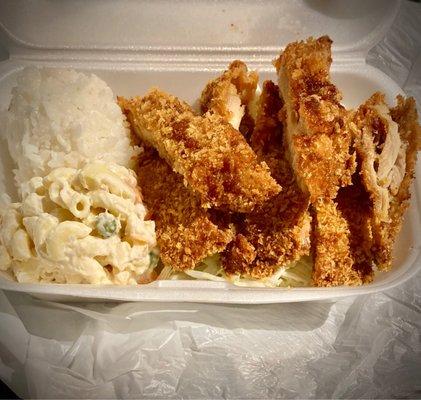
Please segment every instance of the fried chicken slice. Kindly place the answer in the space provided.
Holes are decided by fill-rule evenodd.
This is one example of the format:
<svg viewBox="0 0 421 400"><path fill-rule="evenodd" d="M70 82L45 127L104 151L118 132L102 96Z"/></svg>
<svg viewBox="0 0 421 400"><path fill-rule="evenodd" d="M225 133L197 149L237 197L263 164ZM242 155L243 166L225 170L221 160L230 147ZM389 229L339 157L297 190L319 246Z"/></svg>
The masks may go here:
<svg viewBox="0 0 421 400"><path fill-rule="evenodd" d="M312 245L313 258L314 262L312 279L315 286L361 285L363 282L359 273L353 268L354 262L350 248L350 228L348 223L338 208L337 204L332 199L319 199L313 205L314 214L313 219Z"/></svg>
<svg viewBox="0 0 421 400"><path fill-rule="evenodd" d="M351 154L352 135L347 123L348 114L340 102L341 96L338 90L330 81L329 73L331 62L331 41L326 35L316 40L312 38L305 41L290 44L275 62L279 80L280 91L285 101L286 123L285 137L292 166L298 182L303 191L309 193L313 214L312 250L314 262L313 283L318 286L360 285L365 277L364 273L360 273L355 269L353 248L352 223L345 216L351 215L352 205L347 203L343 204L343 210L339 209L335 199L340 188L349 185L356 166L355 155Z"/></svg>
<svg viewBox="0 0 421 400"><path fill-rule="evenodd" d="M314 216L312 243L314 264L313 275L313 284L319 286L358 285L371 282L374 276L372 247L373 239L371 226L372 204L361 180L359 165L357 165L357 171L353 174L351 185L340 188L334 200L320 200L312 209ZM351 123L353 113L349 112L345 120L347 124ZM348 281L346 275L351 274ZM321 224L320 221L328 221Z"/></svg>
<svg viewBox="0 0 421 400"><path fill-rule="evenodd" d="M331 199L335 198L339 188L351 184L351 176L355 169L355 157L350 154L351 134L343 120L347 113L340 103L341 96L337 89L330 81L329 71L331 63L331 41L329 37L325 36L316 39L310 38L306 41L290 43L274 63L277 70L281 95L285 102L287 125L285 136L292 165L300 186L303 190L309 193L311 202L315 202L318 198Z"/></svg>
<svg viewBox="0 0 421 400"><path fill-rule="evenodd" d="M312 207L313 217L312 250L314 263L313 272L313 285L318 286L359 285L371 282L374 278L372 245L373 240L371 220L372 208L370 199L361 181L360 175L356 171L352 178L352 185L340 188L335 200L327 199L319 199Z"/></svg>
<svg viewBox="0 0 421 400"><path fill-rule="evenodd" d="M401 95L397 97L397 106L391 109L386 105L384 95L376 92L367 102L360 106L355 115L353 128L355 136L356 148L358 156L361 160L361 179L370 198L372 211L371 220L373 236L373 245L372 249L375 262L380 270L387 270L391 268L393 244L401 228L404 213L409 205L411 183L413 179L417 155L421 141L421 129L419 125L415 102L413 98L404 99Z"/></svg>
<svg viewBox="0 0 421 400"><path fill-rule="evenodd" d="M237 60L231 63L226 71L221 75L213 80L209 81L202 93L200 101L202 113L211 112L220 115L236 129L241 131L247 139L251 133L254 125L255 94L258 81L258 76L256 72L248 72L246 64L241 61Z"/></svg>
<svg viewBox="0 0 421 400"><path fill-rule="evenodd" d="M373 263L373 254L371 246L373 241L371 221L372 211L372 206L369 196L362 183L359 171L352 176L352 185L339 189L336 200L337 208L348 225L349 235L348 233L350 255L353 261L353 268L358 274L361 279L362 283L368 283L372 281L374 276Z"/></svg>
<svg viewBox="0 0 421 400"><path fill-rule="evenodd" d="M171 170L170 166L153 150L147 149L145 153L141 155L137 171L139 184L141 188L143 200L150 214L149 218L155 220L157 240L160 250L160 256L164 265L172 267L177 270L192 269L202 260L208 256L223 251L228 243L234 238L234 231L230 225L222 223L221 219L211 210L202 209L200 202L194 194L183 185L183 178Z"/></svg>
<svg viewBox="0 0 421 400"><path fill-rule="evenodd" d="M172 96L155 89L142 98L137 97L130 100L119 98L119 103L135 131L144 142L157 149L161 157L165 159L175 171L183 176L185 184L199 196L202 206L206 208L213 207L236 212L249 212L255 207L278 193L282 189L270 175L268 166L264 163L259 163L256 156L239 131L236 130L220 116L209 112L202 116L195 116L188 105Z"/></svg>
<svg viewBox="0 0 421 400"><path fill-rule="evenodd" d="M226 273L246 275L256 278L261 278L271 275L281 266L297 260L304 255L309 254L310 248L310 216L308 210L308 196L303 193L296 183L293 173L286 158L283 143L283 127L278 115L283 105L277 85L270 81L265 81L258 105L256 125L251 138L251 146L258 156L259 160L264 161L269 165L272 175L283 188L282 192L267 201L251 213L242 216L238 216L237 233L236 239L229 244L221 259Z"/></svg>

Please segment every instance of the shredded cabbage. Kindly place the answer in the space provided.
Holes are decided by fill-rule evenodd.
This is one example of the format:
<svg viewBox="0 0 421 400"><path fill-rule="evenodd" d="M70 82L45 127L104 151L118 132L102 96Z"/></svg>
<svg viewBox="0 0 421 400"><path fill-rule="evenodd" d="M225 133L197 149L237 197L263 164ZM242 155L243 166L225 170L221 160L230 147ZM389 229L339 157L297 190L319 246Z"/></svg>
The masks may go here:
<svg viewBox="0 0 421 400"><path fill-rule="evenodd" d="M215 275L207 272L195 270L186 270L185 273L186 274L191 277L195 279L199 279L215 281L225 281L226 279L220 276Z"/></svg>
<svg viewBox="0 0 421 400"><path fill-rule="evenodd" d="M285 266L280 267L274 274L268 277L260 279L256 279L239 275L227 275L222 268L219 254L215 254L204 259L196 268L182 271L175 271L172 267L164 266L158 277L159 280L182 280L191 279L215 281L220 282L227 281L237 286L248 287L297 287L310 286L312 269L312 259L308 256L304 256L297 261L291 263Z"/></svg>
<svg viewBox="0 0 421 400"><path fill-rule="evenodd" d="M219 254L215 254L208 257L203 260L199 264L194 270L190 269L182 271L176 271L171 267L167 266L162 269L158 277L159 280L179 280L194 279L201 280L222 281L226 281L226 280L222 273L220 258Z"/></svg>
<svg viewBox="0 0 421 400"><path fill-rule="evenodd" d="M227 276L227 280L228 280L235 285L239 286L254 287L295 287L310 286L312 269L312 262L311 258L307 256L304 256L297 261L281 267L271 276L260 279L255 279L248 277L242 277L239 275Z"/></svg>

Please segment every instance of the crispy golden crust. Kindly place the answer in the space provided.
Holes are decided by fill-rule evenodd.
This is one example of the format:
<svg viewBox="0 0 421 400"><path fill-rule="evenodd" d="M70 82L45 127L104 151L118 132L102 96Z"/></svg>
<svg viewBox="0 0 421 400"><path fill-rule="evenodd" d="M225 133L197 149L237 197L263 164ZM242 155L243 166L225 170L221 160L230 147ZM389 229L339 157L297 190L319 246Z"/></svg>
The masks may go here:
<svg viewBox="0 0 421 400"><path fill-rule="evenodd" d="M139 179L145 203L156 222L157 237L163 263L178 269L194 268L203 258L222 251L222 264L227 273L259 278L270 276L281 265L285 265L312 251L313 258L313 285L320 286L358 285L372 281L374 263L382 270L390 269L393 244L401 227L403 215L409 203L409 189L414 173L417 151L420 147L421 129L418 124L414 100L398 97L398 104L386 118L377 106L384 105L384 95L377 93L355 112L347 112L340 104L341 96L329 77L331 58L331 41L327 36L290 44L275 62L280 87L265 81L256 119L244 112L256 89L257 75L248 72L244 63L235 60L220 77L208 83L201 98L202 117L195 115L190 106L174 97L155 90L144 97L130 100L119 99L120 104L140 139L157 149L167 163L151 150L144 152L139 168ZM393 146L388 145L396 160L396 170L386 178L398 182L386 198L380 188L385 180L380 178L380 155L386 146L386 139L392 136L388 127L395 126L401 152L397 156ZM241 121L247 142L230 124L237 126ZM405 172L399 181L399 168Z"/></svg>
<svg viewBox="0 0 421 400"><path fill-rule="evenodd" d="M353 268L354 262L350 248L350 242L349 238L350 232L349 225L334 201L329 199L320 199L313 204L313 219L312 248L314 264L313 269L313 285L320 286L361 285L363 282L358 272Z"/></svg>
<svg viewBox="0 0 421 400"><path fill-rule="evenodd" d="M355 157L350 155L351 135L344 122L346 112L339 102L341 97L336 87L330 82L329 71L331 63L331 40L326 35L316 40L311 38L304 42L296 42L288 45L285 50L274 63L277 70L281 94L285 102L287 121L286 135L291 162L301 188L310 193L311 201L315 202L318 198L333 199L340 187L350 184L352 174L355 169Z"/></svg>
<svg viewBox="0 0 421 400"><path fill-rule="evenodd" d="M228 70L224 71L222 75L213 80L209 81L202 93L200 101L202 114L211 111L229 120L231 116L230 112L227 108L227 98L232 93L232 89L240 97L242 105L248 105L253 98L258 82L258 76L256 72L248 72L246 64L241 61L236 60L229 65Z"/></svg>
<svg viewBox="0 0 421 400"><path fill-rule="evenodd" d="M249 212L255 207L280 192L280 187L270 175L268 165L258 162L255 154L240 133L234 129L219 115L208 113L202 117L194 115L189 106L176 98L156 90L153 90L143 98L136 97L130 100L119 98L119 103L135 131L143 141L156 148L161 156L169 163L174 170L183 176L185 184L200 196L202 206L206 208L214 207L237 212Z"/></svg>
<svg viewBox="0 0 421 400"><path fill-rule="evenodd" d="M235 240L229 244L222 258L224 268L228 273L248 275L256 278L260 278L271 275L280 266L299 259L303 255L308 254L310 249L310 216L308 212L308 196L303 194L296 183L292 171L286 158L283 143L282 124L278 118L278 114L282 107L282 101L279 96L278 87L269 80L263 83L263 90L259 102L257 121L251 139L251 146L258 156L259 160L265 161L270 167L272 175L283 188L282 192L251 213L240 217L237 226L237 235Z"/></svg>
<svg viewBox="0 0 421 400"><path fill-rule="evenodd" d="M404 99L401 95L397 99L397 106L389 110L391 118L397 124L400 143L404 164L400 161L400 166L403 170L403 178L397 187L389 186L379 177L380 169L380 155L387 147L386 142L391 134L388 122L379 111L379 106L385 106L384 94L375 93L367 102L360 106L354 117L357 153L362 160L361 176L364 186L370 197L372 208L371 222L373 235L372 248L374 260L380 270L386 270L391 269L393 244L401 228L404 214L409 205L410 195L410 188L414 175L417 153L420 147L421 135L421 129L419 125L415 102L413 98ZM399 163L398 159L395 163Z"/></svg>
<svg viewBox="0 0 421 400"><path fill-rule="evenodd" d="M222 255L222 266L227 274L233 274L250 275L254 276L252 266L256 258L256 250L252 243L241 233L237 233L233 241L229 243L226 249ZM241 232L241 228L238 230Z"/></svg>
<svg viewBox="0 0 421 400"><path fill-rule="evenodd" d="M355 146L358 157L358 170L353 176L352 185L339 190L336 200L329 204L324 203L314 208L316 229L312 242L315 262L313 282L318 286L334 286L342 284L356 285L371 282L373 278L373 266L375 263L380 270L388 270L391 266L393 244L401 227L403 215L409 203L409 189L414 173L417 150L420 146L421 129L418 124L414 99L405 100L399 96L397 106L389 111L392 119L397 125L399 135L392 140L393 132L384 110L388 113L383 94L376 93L352 115L350 123L355 136ZM392 170L394 163L404 170L403 180L397 188L387 186L399 176L398 169ZM387 179L381 177L382 165L388 165L389 174ZM406 162L399 161L398 149L401 149ZM334 236L329 237L329 231L335 232ZM322 220L328 221L321 225Z"/></svg>
<svg viewBox="0 0 421 400"><path fill-rule="evenodd" d="M357 272L363 283L368 283L372 281L374 275L373 266L373 255L371 247L373 239L372 234L371 223L372 207L370 199L361 181L360 175L357 171L353 176L353 184L340 189L336 201L338 210L347 223L349 231L348 240L349 238L349 249L350 255L353 261L353 269Z"/></svg>
<svg viewBox="0 0 421 400"><path fill-rule="evenodd" d="M200 201L183 184L181 176L173 172L167 163L159 157L155 151L147 150L140 158L137 172L144 202L148 209L149 217L155 221L157 240L160 250L160 254L163 264L179 270L194 268L198 262L210 255L223 251L228 243L233 239L234 235L233 229L227 224L223 225L218 217L210 210L206 210L200 207Z"/></svg>

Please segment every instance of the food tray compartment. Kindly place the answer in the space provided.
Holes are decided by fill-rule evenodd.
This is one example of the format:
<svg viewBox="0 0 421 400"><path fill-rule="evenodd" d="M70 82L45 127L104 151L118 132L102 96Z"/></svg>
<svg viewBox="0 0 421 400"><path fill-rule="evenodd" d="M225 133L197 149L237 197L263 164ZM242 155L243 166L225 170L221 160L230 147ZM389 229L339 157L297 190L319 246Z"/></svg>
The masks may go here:
<svg viewBox="0 0 421 400"><path fill-rule="evenodd" d="M413 190L413 196L410 208L406 214L403 228L396 243L394 269L387 273L379 273L373 283L359 287L313 288L255 288L237 287L229 283L204 281L156 281L148 285L134 286L108 286L41 284L23 284L12 281L4 274L0 278L0 289L26 292L40 298L62 301L191 301L217 303L249 303L253 304L333 299L344 296L370 293L390 288L410 278L417 271L420 264L421 234L419 208L420 210L421 184L416 180ZM53 62L7 61L0 66L0 109L6 108L10 100L10 90L14 86L17 72L24 66L29 65L76 68L84 72L93 72L108 83L116 95L132 96L142 94L152 86L157 86L190 102L194 103L208 80L219 73L215 68L211 70L204 65L193 68L152 68L146 69L135 63L128 64L111 62ZM332 74L333 80L343 93L345 107L356 107L378 89L386 94L388 102L392 104L396 95L403 92L393 81L380 71L363 63L348 63L340 62L333 65ZM3 141L0 150L0 191L13 192L12 164ZM269 65L256 66L262 83L264 79L276 79L273 68ZM416 174L420 176L419 166Z"/></svg>

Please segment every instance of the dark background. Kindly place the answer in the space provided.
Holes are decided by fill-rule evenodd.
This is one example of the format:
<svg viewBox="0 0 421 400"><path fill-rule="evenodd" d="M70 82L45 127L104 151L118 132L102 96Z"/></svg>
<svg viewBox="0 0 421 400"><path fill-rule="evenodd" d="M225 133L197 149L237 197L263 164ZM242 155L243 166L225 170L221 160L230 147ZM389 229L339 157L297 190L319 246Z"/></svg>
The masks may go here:
<svg viewBox="0 0 421 400"><path fill-rule="evenodd" d="M10 390L7 385L5 385L1 380L0 382L0 399L18 399L18 398L15 394L15 393Z"/></svg>

